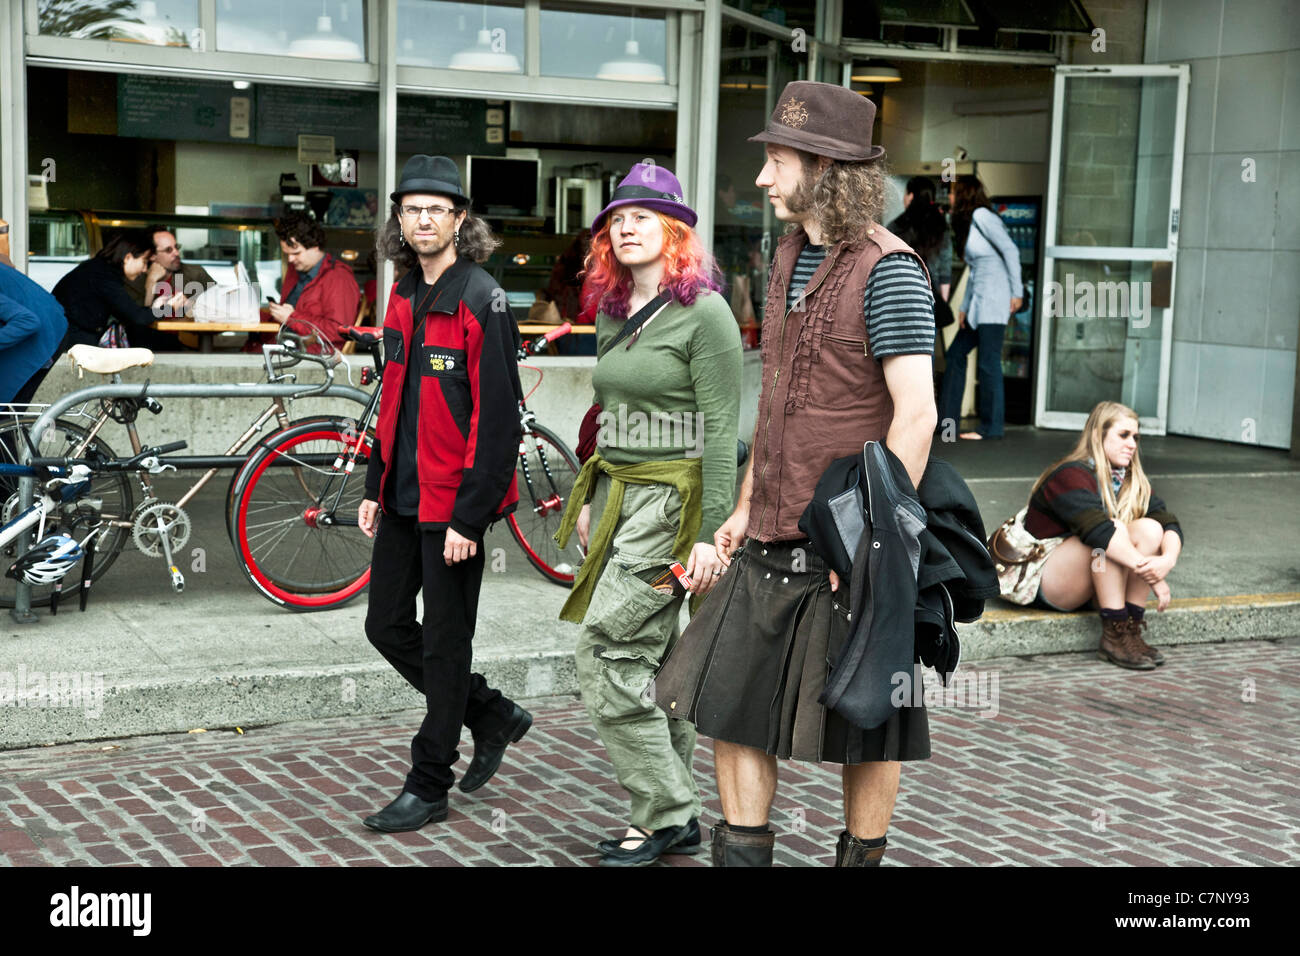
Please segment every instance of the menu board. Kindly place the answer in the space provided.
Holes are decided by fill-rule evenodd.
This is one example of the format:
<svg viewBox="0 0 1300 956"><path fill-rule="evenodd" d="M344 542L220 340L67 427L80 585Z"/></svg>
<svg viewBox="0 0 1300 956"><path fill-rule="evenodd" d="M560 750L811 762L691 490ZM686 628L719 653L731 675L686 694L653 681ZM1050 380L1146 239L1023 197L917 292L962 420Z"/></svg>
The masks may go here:
<svg viewBox="0 0 1300 956"><path fill-rule="evenodd" d="M247 98L247 92L236 90L228 83L182 80L168 77L122 74L117 77L117 131L119 136L129 137L217 142L251 142L250 136L231 136L231 98ZM247 132L246 124L242 130L236 123L235 132Z"/></svg>
<svg viewBox="0 0 1300 956"><path fill-rule="evenodd" d="M263 146L297 148L299 134L333 135L337 148L370 151L378 150L378 94L373 91L286 86L257 85L246 91L237 91L228 83L125 74L118 76L118 136L210 142L251 142ZM504 103L471 99L401 95L397 102L397 151L448 154L504 155L508 138L508 112ZM238 122L231 124L232 99L254 100L251 116L243 103L237 111Z"/></svg>

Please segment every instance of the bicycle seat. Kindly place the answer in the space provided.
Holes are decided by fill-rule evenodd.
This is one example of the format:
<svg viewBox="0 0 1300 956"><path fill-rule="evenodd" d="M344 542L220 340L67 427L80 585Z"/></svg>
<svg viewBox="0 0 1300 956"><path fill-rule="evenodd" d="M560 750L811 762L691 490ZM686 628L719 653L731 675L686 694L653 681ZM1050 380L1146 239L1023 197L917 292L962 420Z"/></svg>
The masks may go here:
<svg viewBox="0 0 1300 956"><path fill-rule="evenodd" d="M75 344L68 351L74 365L80 370L103 374L115 374L128 368L152 365L154 358L153 352L146 348L107 349L83 344Z"/></svg>
<svg viewBox="0 0 1300 956"><path fill-rule="evenodd" d="M372 330L360 327L350 327L343 330L343 337L362 345L373 345L378 343L381 339L381 330L377 329Z"/></svg>

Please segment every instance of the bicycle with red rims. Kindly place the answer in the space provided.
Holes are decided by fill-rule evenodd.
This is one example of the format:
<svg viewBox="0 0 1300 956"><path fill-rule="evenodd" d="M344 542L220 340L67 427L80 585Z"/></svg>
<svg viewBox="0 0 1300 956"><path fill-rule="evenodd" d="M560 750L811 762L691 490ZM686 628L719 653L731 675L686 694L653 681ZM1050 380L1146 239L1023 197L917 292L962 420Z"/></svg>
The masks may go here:
<svg viewBox="0 0 1300 956"><path fill-rule="evenodd" d="M373 422L379 406L384 368L377 334L349 328L344 335L375 356L375 366L362 369L361 385L377 384L359 420L341 417L312 420L275 433L247 460L235 477L231 537L241 568L255 588L272 602L294 610L320 610L342 606L368 586L372 542L357 527L357 509L364 497L364 479L374 441ZM576 455L554 432L539 423L525 404L537 385L520 402L521 435L516 472L520 500L514 513L506 517L507 526L532 565L549 580L571 585L584 553L575 543L561 550L552 539L580 467ZM571 331L567 322L546 335L520 346L518 360L544 351L550 343Z"/></svg>

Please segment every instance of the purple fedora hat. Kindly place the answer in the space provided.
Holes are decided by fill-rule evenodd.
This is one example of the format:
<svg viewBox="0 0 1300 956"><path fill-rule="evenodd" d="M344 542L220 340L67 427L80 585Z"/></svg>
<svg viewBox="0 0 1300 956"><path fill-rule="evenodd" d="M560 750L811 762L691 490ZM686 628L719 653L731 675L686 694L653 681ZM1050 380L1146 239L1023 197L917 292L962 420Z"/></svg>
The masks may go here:
<svg viewBox="0 0 1300 956"><path fill-rule="evenodd" d="M685 203L679 181L670 170L652 163L637 163L614 191L608 204L593 221L592 233L598 232L602 223L611 210L619 206L634 205L650 208L682 220L690 227L694 227L698 218L696 212Z"/></svg>

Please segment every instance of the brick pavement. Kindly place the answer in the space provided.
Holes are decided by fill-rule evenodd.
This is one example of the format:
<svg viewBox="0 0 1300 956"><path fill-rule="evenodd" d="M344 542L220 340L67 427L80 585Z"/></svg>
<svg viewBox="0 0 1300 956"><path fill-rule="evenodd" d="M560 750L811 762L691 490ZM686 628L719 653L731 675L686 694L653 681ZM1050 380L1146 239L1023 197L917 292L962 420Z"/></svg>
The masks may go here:
<svg viewBox="0 0 1300 956"><path fill-rule="evenodd" d="M1126 672L1083 654L989 661L965 671L984 675L998 707L936 707L930 711L934 759L905 766L887 865L1279 865L1300 860L1300 639L1178 647L1157 673ZM591 865L596 858L592 845L624 824L626 803L579 701L553 698L534 703L535 727L509 754L494 782L472 796L453 791L449 821L409 834L379 835L359 824L401 787L416 713L267 727L0 752L0 861L15 865ZM778 864L827 864L838 832L838 768L784 763L773 822L779 833ZM720 816L706 745L697 754L697 777L706 791L705 825ZM668 858L661 866L705 866L702 856Z"/></svg>

